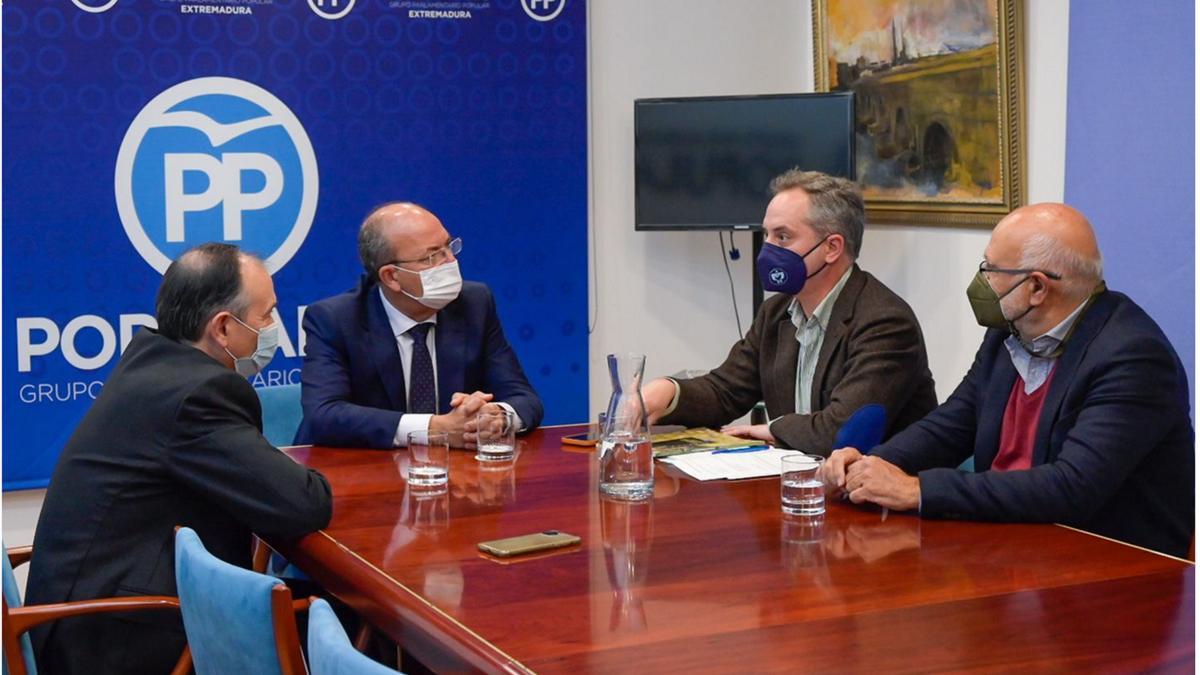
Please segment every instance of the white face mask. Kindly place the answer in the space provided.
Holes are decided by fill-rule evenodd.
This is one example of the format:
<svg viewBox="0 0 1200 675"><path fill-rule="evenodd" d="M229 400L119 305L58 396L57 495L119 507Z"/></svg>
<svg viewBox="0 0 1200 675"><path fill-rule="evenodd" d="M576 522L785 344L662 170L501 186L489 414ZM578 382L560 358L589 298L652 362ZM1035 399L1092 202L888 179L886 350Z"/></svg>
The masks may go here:
<svg viewBox="0 0 1200 675"><path fill-rule="evenodd" d="M224 348L225 352L234 360L234 367L236 372L245 377L251 377L261 372L271 361L278 346L279 338L278 333L279 325L277 321L259 330L253 328L235 316L231 315L234 320L257 335L257 344L255 352L247 357L238 357L231 353L228 348Z"/></svg>
<svg viewBox="0 0 1200 675"><path fill-rule="evenodd" d="M393 265L397 269L413 274L419 275L422 285L423 293L421 297L414 296L402 290L408 296L426 307L436 310L440 310L458 297L463 283L457 260L446 263L417 272Z"/></svg>

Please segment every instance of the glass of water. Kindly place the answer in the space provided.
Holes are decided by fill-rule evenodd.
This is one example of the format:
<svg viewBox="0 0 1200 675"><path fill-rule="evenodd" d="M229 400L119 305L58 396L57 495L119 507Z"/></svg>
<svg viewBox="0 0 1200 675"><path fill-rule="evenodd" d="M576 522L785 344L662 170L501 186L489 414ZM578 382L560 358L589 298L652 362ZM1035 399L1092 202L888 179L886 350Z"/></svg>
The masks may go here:
<svg viewBox="0 0 1200 675"><path fill-rule="evenodd" d="M447 484L449 463L449 435L444 432L416 431L408 433L408 448L410 452L410 461L408 469L408 484L414 488L441 488Z"/></svg>
<svg viewBox="0 0 1200 675"><path fill-rule="evenodd" d="M511 412L506 410L482 411L476 416L477 432L477 450L475 458L481 461L503 461L512 459L515 453L516 441L515 415Z"/></svg>
<svg viewBox="0 0 1200 675"><path fill-rule="evenodd" d="M825 496L824 487L817 474L824 458L805 454L795 454L782 457L781 486L781 506L784 513L801 516L813 516L825 513Z"/></svg>

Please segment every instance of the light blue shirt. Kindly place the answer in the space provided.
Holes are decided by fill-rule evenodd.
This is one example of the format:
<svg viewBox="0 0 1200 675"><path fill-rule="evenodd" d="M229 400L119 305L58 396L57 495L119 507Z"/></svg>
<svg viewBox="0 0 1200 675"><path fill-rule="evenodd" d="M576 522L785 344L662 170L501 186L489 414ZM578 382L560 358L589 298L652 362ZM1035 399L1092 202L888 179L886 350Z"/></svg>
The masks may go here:
<svg viewBox="0 0 1200 675"><path fill-rule="evenodd" d="M1026 395L1038 390L1045 382L1053 368L1056 359L1034 356L1027 351L1016 336L1009 336L1004 343L1009 353L1014 367L1024 382L1024 391ZM1033 339L1029 346L1037 353L1048 354L1054 351L1063 341L1089 301L1086 300L1061 322L1045 333Z"/></svg>
<svg viewBox="0 0 1200 675"><path fill-rule="evenodd" d="M795 337L799 345L799 350L796 379L795 404L795 412L799 414L812 414L811 388L819 355L828 326L833 307L854 268L850 267L844 273L837 283L821 301L814 310L811 316L806 317L802 307L797 299L793 298L788 308L791 321L796 328Z"/></svg>

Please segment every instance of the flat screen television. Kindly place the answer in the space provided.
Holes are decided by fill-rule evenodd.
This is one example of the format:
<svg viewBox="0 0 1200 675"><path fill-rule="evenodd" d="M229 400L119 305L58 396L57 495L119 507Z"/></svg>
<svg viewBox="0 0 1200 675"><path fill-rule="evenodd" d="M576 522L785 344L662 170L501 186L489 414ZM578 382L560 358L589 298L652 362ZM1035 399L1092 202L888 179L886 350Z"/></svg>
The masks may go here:
<svg viewBox="0 0 1200 675"><path fill-rule="evenodd" d="M758 229L769 199L769 180L794 166L855 179L854 115L853 92L832 93L641 99L635 100L635 230Z"/></svg>

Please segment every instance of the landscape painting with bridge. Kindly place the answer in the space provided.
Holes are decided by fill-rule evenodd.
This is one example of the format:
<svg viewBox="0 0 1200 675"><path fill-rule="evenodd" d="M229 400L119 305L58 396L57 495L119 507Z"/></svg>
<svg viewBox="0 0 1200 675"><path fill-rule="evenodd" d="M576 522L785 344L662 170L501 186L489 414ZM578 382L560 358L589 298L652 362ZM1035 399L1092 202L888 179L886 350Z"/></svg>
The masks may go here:
<svg viewBox="0 0 1200 675"><path fill-rule="evenodd" d="M1014 48L1016 26L1005 26L1017 13L1016 0L819 0L813 4L818 89L855 92L857 171L870 207L876 212L892 210L898 222L992 223L1019 203L1021 168L1019 160L1019 67L1005 54Z"/></svg>

